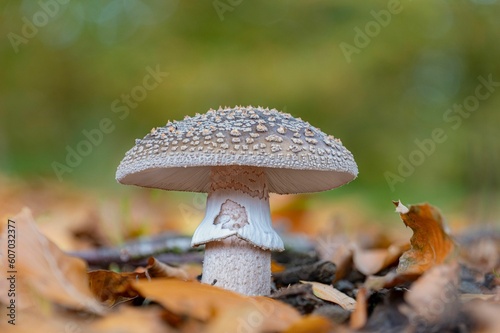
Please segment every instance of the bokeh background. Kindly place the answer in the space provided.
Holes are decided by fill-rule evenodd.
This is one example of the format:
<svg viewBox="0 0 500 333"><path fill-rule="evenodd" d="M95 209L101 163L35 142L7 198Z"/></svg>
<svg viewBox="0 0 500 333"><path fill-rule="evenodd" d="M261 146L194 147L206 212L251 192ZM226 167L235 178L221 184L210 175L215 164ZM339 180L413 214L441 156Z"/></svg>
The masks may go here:
<svg viewBox="0 0 500 333"><path fill-rule="evenodd" d="M0 29L2 37L0 48L0 174L5 178L31 183L69 184L76 189L102 189L109 196L125 196L140 190L117 184L114 178L116 168L127 150L153 127L219 106L254 105L274 107L304 119L339 138L354 155L360 170L358 179L341 189L304 197L331 200L356 197L372 209L392 212L391 199L399 199L409 203L428 201L448 211L463 214L473 222L498 221L500 176L500 84L490 86L489 96L463 115L453 112L454 122L444 117L453 105L471 102L482 77L500 83L500 4L497 0L427 1L272 1L220 0L199 2L171 0L53 0L25 1L0 1ZM411 157L417 165L391 187L387 180L387 172L397 175L402 159L409 161ZM425 155L414 140L428 141L437 127L447 136ZM99 130L103 119L109 119L108 131L89 148L85 131ZM143 81L152 69L165 73L154 89L144 89ZM66 160L69 151L86 148L85 155L69 166ZM186 194L170 193L164 196L191 201ZM54 168L57 163L69 167L58 173Z"/></svg>

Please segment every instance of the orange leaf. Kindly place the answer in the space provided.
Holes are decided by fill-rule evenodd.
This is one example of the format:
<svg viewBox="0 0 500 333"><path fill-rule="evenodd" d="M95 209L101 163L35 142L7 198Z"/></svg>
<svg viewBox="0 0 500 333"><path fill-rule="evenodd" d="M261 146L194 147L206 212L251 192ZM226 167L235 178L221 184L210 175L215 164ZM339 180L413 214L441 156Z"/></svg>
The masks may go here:
<svg viewBox="0 0 500 333"><path fill-rule="evenodd" d="M283 303L263 296L249 297L213 286L192 281L183 281L175 279L158 278L150 281L143 280L133 281L133 286L141 295L157 302L173 313L204 321L211 321L214 328L207 329L208 333L222 330L229 331L237 331L237 327L251 327L255 332L268 331L281 331L300 319L300 314L292 307Z"/></svg>
<svg viewBox="0 0 500 333"><path fill-rule="evenodd" d="M118 273L106 270L96 270L88 273L89 279L89 284L90 288L96 297L105 305L110 307L122 302L130 300L138 296L137 292L132 287L130 282L138 278L146 278L145 273Z"/></svg>
<svg viewBox="0 0 500 333"><path fill-rule="evenodd" d="M168 277L177 278L183 280L188 280L189 278L188 274L184 269L168 265L159 261L153 257L148 258L148 265L146 268L148 273L150 277Z"/></svg>
<svg viewBox="0 0 500 333"><path fill-rule="evenodd" d="M332 332L333 326L332 322L326 318L321 316L315 315L309 315L304 317L299 321L294 324L287 329L284 333L308 333L312 332L319 333L325 333Z"/></svg>
<svg viewBox="0 0 500 333"><path fill-rule="evenodd" d="M24 207L21 212L10 219L15 222L16 244L15 248L16 254L16 260L13 267L18 282L24 284L47 300L69 308L87 311L100 314L104 313L104 309L93 296L88 286L87 269L86 263L81 259L69 256L62 251L39 231L30 210ZM0 244L6 244L8 229L4 228L1 238ZM0 281L1 290L5 290L1 284L8 280L4 276ZM0 251L4 251L7 247L3 245ZM21 293L28 288L18 289ZM3 253L0 257L8 258ZM6 274L7 270L2 270Z"/></svg>
<svg viewBox="0 0 500 333"><path fill-rule="evenodd" d="M367 310L367 288L361 287L358 292L356 299L356 304L355 309L351 316L350 321L350 327L354 329L359 329L365 326L368 317Z"/></svg>
<svg viewBox="0 0 500 333"><path fill-rule="evenodd" d="M400 202L393 202L397 206L396 210L405 224L413 230L413 235L410 240L411 246L410 250L406 251L400 258L397 270L398 274L421 274L433 266L443 263L449 256L455 248L455 244L445 229L442 217L438 209L428 204L412 205L408 208Z"/></svg>
<svg viewBox="0 0 500 333"><path fill-rule="evenodd" d="M280 332L299 320L300 316L295 309L284 303L262 296L257 296L253 297L246 297L246 301L237 307L225 310L217 315L202 331L208 333L233 332L251 332L255 333L266 332Z"/></svg>
<svg viewBox="0 0 500 333"><path fill-rule="evenodd" d="M242 298L239 294L227 291L220 288L195 282L186 282L174 279L163 278L159 278L149 281L137 281L133 282L134 288L144 297L149 298L161 304L166 308L175 313L183 315L188 315L199 320L207 320L214 316L214 312L232 308L241 304Z"/></svg>
<svg viewBox="0 0 500 333"><path fill-rule="evenodd" d="M84 332L105 333L113 332L128 333L142 332L155 333L167 333L173 331L163 319L162 317L165 310L159 306L137 307L124 306L122 307L118 307L117 310L110 313L106 316L91 323L89 329L83 330Z"/></svg>
<svg viewBox="0 0 500 333"><path fill-rule="evenodd" d="M282 265L273 260L271 262L271 271L274 275L274 273L279 273L284 271L285 270L285 266Z"/></svg>

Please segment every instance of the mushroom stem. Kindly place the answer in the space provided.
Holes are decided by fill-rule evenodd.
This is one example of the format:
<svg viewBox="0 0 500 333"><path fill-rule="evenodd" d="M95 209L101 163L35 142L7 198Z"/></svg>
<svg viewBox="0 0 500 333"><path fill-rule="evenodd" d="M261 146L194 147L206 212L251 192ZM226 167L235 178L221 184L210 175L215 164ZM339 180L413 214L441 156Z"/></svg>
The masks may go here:
<svg viewBox="0 0 500 333"><path fill-rule="evenodd" d="M270 280L271 276L270 267L271 259L270 250L283 250L283 242L273 229L271 223L267 182L264 170L254 167L229 166L213 168L211 172L211 186L207 201L206 215L193 236L192 245L197 246L206 243L202 282L211 284L216 280L215 285L249 295L267 295L270 291Z"/></svg>
<svg viewBox="0 0 500 333"><path fill-rule="evenodd" d="M247 295L269 295L271 288L271 251L262 249L251 244L251 243L241 239L236 236L231 236L220 241L211 242L206 244L202 280L203 283L211 284Z"/></svg>

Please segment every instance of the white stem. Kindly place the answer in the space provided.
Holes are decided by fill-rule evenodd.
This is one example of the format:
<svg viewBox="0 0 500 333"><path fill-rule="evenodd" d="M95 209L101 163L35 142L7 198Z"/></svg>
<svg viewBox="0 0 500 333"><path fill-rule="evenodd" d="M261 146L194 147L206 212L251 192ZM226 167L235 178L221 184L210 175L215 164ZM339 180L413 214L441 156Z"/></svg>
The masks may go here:
<svg viewBox="0 0 500 333"><path fill-rule="evenodd" d="M249 295L264 295L270 293L270 250L276 250L280 251L284 249L283 242L273 229L271 223L267 182L265 172L261 169L250 167L233 166L213 168L211 174L211 186L207 201L207 205L205 217L193 235L192 246L206 244L202 282L211 284L216 280L215 285Z"/></svg>
<svg viewBox="0 0 500 333"><path fill-rule="evenodd" d="M208 196L205 217L195 232L192 239L192 246L197 246L229 237L235 235L263 249L282 251L284 247L282 240L273 229L270 215L269 198L266 180L264 171L257 168L233 166L213 168L211 174L212 185Z"/></svg>
<svg viewBox="0 0 500 333"><path fill-rule="evenodd" d="M235 291L247 295L269 295L271 288L271 251L262 249L251 244L235 236L231 236L221 241L217 241L206 244L202 278L202 283L212 284L228 290Z"/></svg>

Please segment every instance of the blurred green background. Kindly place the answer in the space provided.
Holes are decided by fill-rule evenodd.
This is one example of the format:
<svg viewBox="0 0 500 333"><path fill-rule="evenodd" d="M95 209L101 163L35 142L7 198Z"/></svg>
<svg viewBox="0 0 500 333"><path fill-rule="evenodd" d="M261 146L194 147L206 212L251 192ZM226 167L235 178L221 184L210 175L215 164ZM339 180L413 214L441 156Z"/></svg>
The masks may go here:
<svg viewBox="0 0 500 333"><path fill-rule="evenodd" d="M328 133L340 138L355 157L361 174L353 183L322 195L336 197L359 195L378 208L391 210L390 199L400 199L410 203L426 201L466 212L479 221L497 218L500 181L500 73L500 5L496 0L444 1L260 1L221 0L200 2L167 0L146 1L134 0L42 0L38 1L1 1L0 98L0 174L30 180L58 180L87 187L102 187L120 194L125 188L114 181L115 170L127 150L153 127L219 106L254 105L274 107L306 120ZM165 73L154 88L144 89L144 81L155 69ZM84 153L69 168L66 158L71 149ZM85 132L101 131L102 137L94 136L96 144L86 145ZM464 104L471 110L458 113L452 106ZM442 129L439 143L432 136L433 129ZM102 119L109 119L106 134L100 130ZM478 77L492 81L486 88ZM414 140L426 143L421 149ZM56 165L68 167L56 172ZM478 88L481 93L481 101L476 96Z"/></svg>

